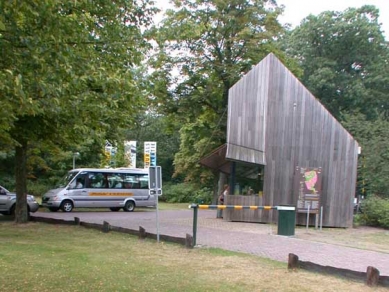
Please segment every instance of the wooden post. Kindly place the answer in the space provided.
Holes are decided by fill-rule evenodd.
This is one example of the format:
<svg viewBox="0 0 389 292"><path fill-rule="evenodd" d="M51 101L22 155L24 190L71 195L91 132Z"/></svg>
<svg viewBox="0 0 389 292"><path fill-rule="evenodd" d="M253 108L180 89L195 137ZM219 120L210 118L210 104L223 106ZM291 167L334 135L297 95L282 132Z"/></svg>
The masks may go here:
<svg viewBox="0 0 389 292"><path fill-rule="evenodd" d="M146 236L146 231L143 227L139 226L139 239L145 239L147 235Z"/></svg>
<svg viewBox="0 0 389 292"><path fill-rule="evenodd" d="M103 224L103 231L104 233L108 233L110 230L110 224L108 222L104 221Z"/></svg>
<svg viewBox="0 0 389 292"><path fill-rule="evenodd" d="M189 207L193 209L193 241L193 246L196 246L197 227L198 208L198 204L191 204Z"/></svg>
<svg viewBox="0 0 389 292"><path fill-rule="evenodd" d="M319 213L316 213L315 216L315 230L317 230L319 225Z"/></svg>
<svg viewBox="0 0 389 292"><path fill-rule="evenodd" d="M378 269L374 267L370 266L368 266L366 274L366 283L368 286L373 287L377 286L379 281L380 275L380 273Z"/></svg>
<svg viewBox="0 0 389 292"><path fill-rule="evenodd" d="M75 225L78 226L80 225L80 219L78 217L74 217Z"/></svg>
<svg viewBox="0 0 389 292"><path fill-rule="evenodd" d="M298 264L299 260L298 256L292 253L289 253L288 258L288 269L298 269L299 265Z"/></svg>
<svg viewBox="0 0 389 292"><path fill-rule="evenodd" d="M193 240L193 236L189 235L191 234L186 234L186 240L185 242L186 248L192 248L194 247Z"/></svg>

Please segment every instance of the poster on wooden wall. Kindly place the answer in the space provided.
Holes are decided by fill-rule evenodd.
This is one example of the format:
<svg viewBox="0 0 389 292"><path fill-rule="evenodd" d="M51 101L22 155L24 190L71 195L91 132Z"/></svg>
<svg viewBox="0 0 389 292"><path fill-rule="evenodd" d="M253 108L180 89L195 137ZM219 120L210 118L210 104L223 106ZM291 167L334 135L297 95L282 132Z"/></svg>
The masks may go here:
<svg viewBox="0 0 389 292"><path fill-rule="evenodd" d="M322 187L321 172L321 167L296 167L295 176L296 181L295 185L298 189L296 190L298 195L297 204L297 212L307 213L309 208L309 213L314 214L318 214L320 210L321 194Z"/></svg>

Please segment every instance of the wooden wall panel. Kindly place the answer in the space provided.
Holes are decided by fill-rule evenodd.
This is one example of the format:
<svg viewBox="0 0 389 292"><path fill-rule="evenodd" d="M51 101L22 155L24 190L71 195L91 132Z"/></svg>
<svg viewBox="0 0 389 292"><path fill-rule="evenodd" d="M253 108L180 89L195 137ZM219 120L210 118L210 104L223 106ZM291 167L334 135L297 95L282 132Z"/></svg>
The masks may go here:
<svg viewBox="0 0 389 292"><path fill-rule="evenodd" d="M265 134L266 126L265 121L267 106L266 107L267 100L261 97L268 95L268 75L262 73L269 69L269 62L260 63L256 66L231 88L229 94L231 98L229 99L227 133L227 142L232 147L227 147L227 152L226 157L233 160L240 160L252 163L257 163L261 160L261 164L266 164L264 152L265 146Z"/></svg>
<svg viewBox="0 0 389 292"><path fill-rule="evenodd" d="M297 166L304 167L322 167L322 188L323 226L350 227L352 223L353 200L355 192L358 144L353 138L341 125L279 60L274 55L270 54L232 87L229 93L229 107L227 145L227 158L233 160L264 164L264 195L261 202L265 205L296 204L296 196L294 192L293 183L294 172ZM262 213L252 222L269 222L277 217L266 213ZM305 224L306 216L299 216L297 224ZM248 216L244 216L244 220L251 220ZM237 218L232 213L231 218Z"/></svg>

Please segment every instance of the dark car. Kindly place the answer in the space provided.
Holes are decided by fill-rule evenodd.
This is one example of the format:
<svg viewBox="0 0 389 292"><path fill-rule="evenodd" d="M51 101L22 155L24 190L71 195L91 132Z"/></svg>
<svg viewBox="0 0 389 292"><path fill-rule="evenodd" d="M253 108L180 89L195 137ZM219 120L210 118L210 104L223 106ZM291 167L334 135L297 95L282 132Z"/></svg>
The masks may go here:
<svg viewBox="0 0 389 292"><path fill-rule="evenodd" d="M8 190L1 186L0 187L0 214L5 215L14 215L15 211L16 203L16 194L8 191ZM27 195L27 207L29 212L36 212L39 208L39 204L32 195Z"/></svg>

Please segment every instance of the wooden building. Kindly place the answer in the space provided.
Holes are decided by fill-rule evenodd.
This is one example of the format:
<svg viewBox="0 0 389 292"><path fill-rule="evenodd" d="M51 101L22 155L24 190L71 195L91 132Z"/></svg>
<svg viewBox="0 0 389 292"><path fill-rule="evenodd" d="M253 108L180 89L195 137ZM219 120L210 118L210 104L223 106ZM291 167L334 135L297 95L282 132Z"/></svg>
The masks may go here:
<svg viewBox="0 0 389 292"><path fill-rule="evenodd" d="M243 205L299 205L301 197L308 190L303 190L304 183L296 180L301 169L314 170L319 174L320 186L316 191L313 187L316 202L312 209L322 209L323 226L334 227L352 227L353 203L355 195L358 151L358 143L326 109L277 58L273 54L269 54L229 90L227 143L202 159L201 163L229 174L233 192L226 200L226 204ZM262 210L232 210L226 210L224 220L255 222L276 222L278 213ZM307 213L301 208L302 213L297 214L297 224L306 224ZM313 216L309 222L314 222Z"/></svg>

